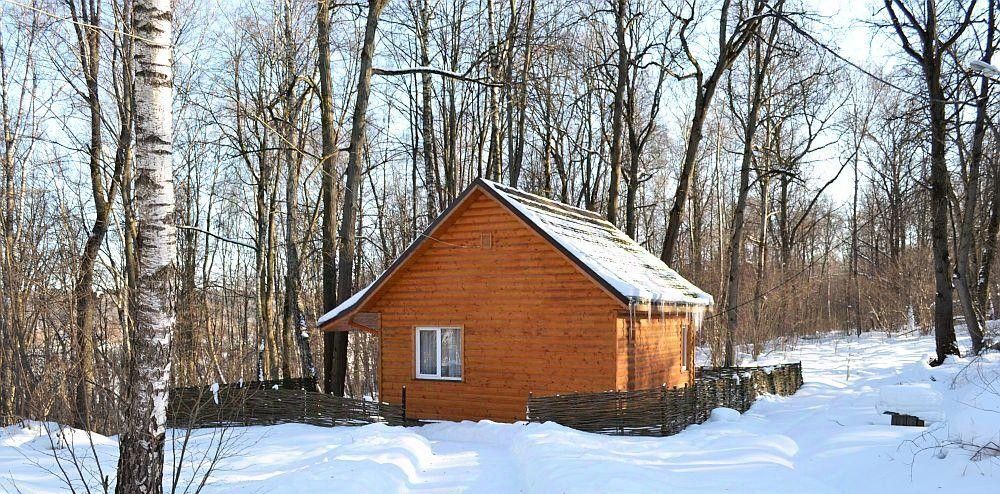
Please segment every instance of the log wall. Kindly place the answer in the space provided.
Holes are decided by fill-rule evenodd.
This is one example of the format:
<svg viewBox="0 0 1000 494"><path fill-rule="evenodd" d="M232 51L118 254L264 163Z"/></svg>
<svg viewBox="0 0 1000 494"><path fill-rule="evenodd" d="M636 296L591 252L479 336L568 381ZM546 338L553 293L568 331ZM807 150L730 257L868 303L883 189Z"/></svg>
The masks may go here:
<svg viewBox="0 0 1000 494"><path fill-rule="evenodd" d="M618 313L616 320L616 347L617 365L615 390L634 390L652 388L666 384L667 387L682 386L691 383L694 377L694 353L695 329L691 326L687 333L688 338L687 353L687 369L683 369L682 340L683 326L689 322L686 314L666 313L665 317L654 310L652 317L645 313L638 313L632 316L627 313Z"/></svg>
<svg viewBox="0 0 1000 494"><path fill-rule="evenodd" d="M408 389L408 415L418 418L459 420L463 419L524 420L528 393L547 394L614 389L617 370L615 320L621 305L538 234L493 199L476 190L438 229L365 305L364 310L381 313L380 399L398 404L403 385ZM415 330L417 326L463 326L463 381L456 382L415 379Z"/></svg>

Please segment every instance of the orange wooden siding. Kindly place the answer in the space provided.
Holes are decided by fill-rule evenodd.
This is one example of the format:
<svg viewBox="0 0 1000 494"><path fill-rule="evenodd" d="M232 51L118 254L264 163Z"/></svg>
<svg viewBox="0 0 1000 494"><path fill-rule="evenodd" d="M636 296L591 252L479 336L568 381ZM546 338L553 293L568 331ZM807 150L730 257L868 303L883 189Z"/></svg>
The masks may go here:
<svg viewBox="0 0 1000 494"><path fill-rule="evenodd" d="M690 324L687 333L688 338L687 353L687 369L682 371L682 342L683 326L688 323L687 315L667 313L665 319L654 311L654 315L651 319L644 313L639 313L631 318L626 314L619 314L616 321L617 361L616 384L617 389L626 390L646 389L660 386L665 383L668 387L685 385L691 382L694 376L694 352L695 328ZM632 337L629 336L630 319L632 323Z"/></svg>
<svg viewBox="0 0 1000 494"><path fill-rule="evenodd" d="M380 391L382 400L399 404L402 386L407 386L407 412L410 417L438 419L485 419L510 421L524 419L526 401L529 391L541 395L579 391L601 391L615 388L618 366L616 316L623 306L512 213L482 192L477 191L434 232L435 240L428 240L364 305L364 310L381 313ZM415 379L415 326L463 326L463 381L452 382ZM490 234L492 246L484 248L483 234Z"/></svg>

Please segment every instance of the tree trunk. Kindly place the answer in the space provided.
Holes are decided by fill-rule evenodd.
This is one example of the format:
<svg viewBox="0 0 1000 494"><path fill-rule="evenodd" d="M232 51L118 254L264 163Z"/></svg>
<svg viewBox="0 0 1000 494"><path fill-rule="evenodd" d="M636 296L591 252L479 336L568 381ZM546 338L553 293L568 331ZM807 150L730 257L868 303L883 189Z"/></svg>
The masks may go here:
<svg viewBox="0 0 1000 494"><path fill-rule="evenodd" d="M735 366L735 335L739 325L738 313L740 304L741 267L743 263L743 251L745 232L745 215L750 187L750 177L753 161L753 140L759 126L759 115L763 101L763 88L767 71L772 57L773 42L778 32L778 21L773 21L766 47L762 54L760 41L755 42L753 52L754 56L752 64L754 77L751 90L749 111L744 122L743 135L743 145L740 172L740 182L733 217L731 237L728 255L726 299L726 328L724 348L724 366ZM762 210L766 208L762 201ZM762 225L762 229L766 230L766 225Z"/></svg>
<svg viewBox="0 0 1000 494"><path fill-rule="evenodd" d="M333 310L337 305L337 271L336 258L337 252L336 237L337 227L336 210L339 202L338 185L339 179L336 168L337 140L334 127L333 98L329 43L330 37L330 0L319 0L317 11L318 65L319 65L322 156L321 165L322 171L321 188L323 208L322 217L322 260L323 312ZM323 336L324 350L324 377L323 386L324 392L331 392L333 388L334 361L337 333L325 332Z"/></svg>
<svg viewBox="0 0 1000 494"><path fill-rule="evenodd" d="M358 214L362 160L364 149L367 107L369 102L374 45L379 15L387 0L371 0L369 4L364 37L360 59L356 101L353 115L343 210L340 224L339 247L339 265L337 289L339 303L350 297L354 290L354 268L356 249L356 226L358 219ZM348 332L337 332L335 336L333 378L331 392L339 397L344 395L347 370L348 346Z"/></svg>
<svg viewBox="0 0 1000 494"><path fill-rule="evenodd" d="M431 223L437 216L438 197L437 164L437 153L434 132L433 101L433 87L431 74L425 71L421 73L421 102L420 106L422 151L424 166L424 181L426 197L426 210L427 224ZM430 66L429 45L430 12L427 0L420 0L419 10L415 14L415 23L418 27L417 31L421 66L426 67Z"/></svg>
<svg viewBox="0 0 1000 494"><path fill-rule="evenodd" d="M977 290L976 294L978 302L986 314L985 308L989 305L989 287L991 271L997 249L998 233L1000 233L1000 167L995 167L991 188L993 195L990 208L989 218L984 237L983 253L980 262Z"/></svg>
<svg viewBox="0 0 1000 494"><path fill-rule="evenodd" d="M100 20L96 5L81 1L78 12L75 0L68 4L73 19L79 22L74 24L77 39L78 57L84 77L86 89L85 99L89 112L90 140L88 152L91 189L95 212L95 218L84 246L76 276L73 294L76 317L76 329L73 339L73 351L76 369L76 382L74 426L89 429L90 413L95 377L94 322L94 309L95 295L93 291L94 270L99 251L109 228L110 209L112 200L105 191L101 159L103 144L101 130L102 123L99 81L100 57ZM85 26L78 23L90 24Z"/></svg>
<svg viewBox="0 0 1000 494"><path fill-rule="evenodd" d="M284 334L282 378L291 378L291 347L297 347L301 369L301 375L316 378L316 372L310 347L309 329L303 316L300 302L301 282L301 270L298 245L296 237L298 226L298 194L302 155L298 149L293 149L293 144L298 143L294 122L298 120L301 108L295 93L295 54L291 15L292 5L290 0L286 0L284 6L283 27L285 48L284 55L285 88L284 93L285 120L283 124L285 138L284 155L286 166L285 202L286 212L285 227L286 267L283 336Z"/></svg>
<svg viewBox="0 0 1000 494"><path fill-rule="evenodd" d="M930 97L931 129L931 193L932 225L931 230L936 292L935 297L935 334L937 355L934 363L940 365L948 355L959 355L953 323L953 288L950 272L951 265L948 242L948 217L949 213L948 192L950 179L946 159L946 145L947 123L945 113L944 93L940 84L940 65L930 64L925 68Z"/></svg>
<svg viewBox="0 0 1000 494"><path fill-rule="evenodd" d="M527 16L523 62L519 81L517 83L517 94L516 111L518 112L517 133L511 138L515 139L513 156L509 165L510 171L508 184L512 187L517 187L523 167L523 162L525 142L525 132L527 112L527 103L528 81L533 55L534 27L536 4L535 0L528 0L528 12Z"/></svg>
<svg viewBox="0 0 1000 494"><path fill-rule="evenodd" d="M917 49L910 41L905 26L916 22L917 18L903 0L885 0L885 7L905 51L921 66L929 100L931 150L930 154L931 222L932 248L936 287L934 320L935 324L936 358L930 362L934 366L942 364L948 355L960 355L956 341L953 318L953 293L948 238L950 175L947 165L946 141L948 129L945 108L946 100L941 81L942 58L958 37L971 23L971 18L975 5L975 0L965 7L964 21L955 24L954 32L943 42L939 37L938 26L939 21L935 2L928 0L924 8L924 25L915 27L920 43ZM904 12L908 22L900 21L896 10Z"/></svg>
<svg viewBox="0 0 1000 494"><path fill-rule="evenodd" d="M682 220L692 182L693 172L696 163L706 117L719 82L724 74L758 31L765 2L758 0L754 1L750 15L752 19L741 19L733 33L728 32L729 11L731 6L731 0L724 0L721 6L718 39L718 55L712 72L705 79L701 68L688 46L685 32L690 19L682 19L682 27L679 35L688 58L695 66L695 77L696 85L695 106L672 207L668 215L666 230L660 256L662 261L668 265L673 263ZM770 9L780 10L784 0L780 0Z"/></svg>
<svg viewBox="0 0 1000 494"><path fill-rule="evenodd" d="M170 343L174 322L174 266L176 251L174 216L175 201L172 178L172 71L171 4L169 0L136 0L131 27L137 38L135 42L136 204L138 219L138 283L134 310L136 326L131 334L132 350L125 387L124 418L119 447L120 452L116 493L162 493L164 433L170 381Z"/></svg>
<svg viewBox="0 0 1000 494"><path fill-rule="evenodd" d="M669 265L674 261L675 251L684 210L687 201L693 175L693 171L697 158L697 154L703 135L703 128L705 119L710 103L711 95L706 91L705 95L697 100L695 108L680 174L674 196L674 201L668 216L668 221L661 253L661 260Z"/></svg>
<svg viewBox="0 0 1000 494"><path fill-rule="evenodd" d="M983 350L986 328L983 312L983 298L978 296L980 280L969 280L972 269L970 258L975 247L975 222L979 198L980 180L984 150L984 143L987 125L990 81L982 76L976 102L976 113L972 146L968 169L968 177L959 233L959 240L956 251L955 283L965 315L966 325L970 336L973 354L978 354ZM995 0L990 0L989 7L986 45L981 60L989 64L995 50L994 44L995 14L994 8Z"/></svg>
<svg viewBox="0 0 1000 494"><path fill-rule="evenodd" d="M618 223L618 206L622 167L623 126L624 116L624 99L628 81L628 72L630 59L625 37L627 20L626 20L628 0L615 0L615 32L617 44L617 76L615 85L614 100L612 106L611 146L610 151L610 179L607 212L607 220L614 225Z"/></svg>

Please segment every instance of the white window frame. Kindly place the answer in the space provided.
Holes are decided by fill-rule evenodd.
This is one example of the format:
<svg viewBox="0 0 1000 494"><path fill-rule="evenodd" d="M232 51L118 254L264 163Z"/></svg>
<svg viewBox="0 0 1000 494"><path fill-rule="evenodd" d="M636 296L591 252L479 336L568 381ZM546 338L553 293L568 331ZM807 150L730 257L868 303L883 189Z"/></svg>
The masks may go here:
<svg viewBox="0 0 1000 494"><path fill-rule="evenodd" d="M464 360L464 328L460 326L416 326L414 333L415 350L414 357L414 365L415 375L417 379L437 380L448 381L463 381L465 371ZM460 342L459 355L462 371L462 375L457 377L441 376L442 366L442 343L441 336L442 330L454 329L459 331L460 337ZM436 336L437 345L436 346L436 374L427 374L421 373L420 365L421 347L421 342L420 337L421 331L434 331Z"/></svg>

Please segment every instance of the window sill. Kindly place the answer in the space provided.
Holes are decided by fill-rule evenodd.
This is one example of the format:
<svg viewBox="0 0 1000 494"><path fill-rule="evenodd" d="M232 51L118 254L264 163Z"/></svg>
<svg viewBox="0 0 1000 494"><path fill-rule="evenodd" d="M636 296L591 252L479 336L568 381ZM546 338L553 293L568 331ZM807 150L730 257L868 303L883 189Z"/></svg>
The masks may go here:
<svg viewBox="0 0 1000 494"><path fill-rule="evenodd" d="M425 376L421 376L417 375L414 379L424 381L432 381L455 382L462 382L464 378L458 377L447 377Z"/></svg>

